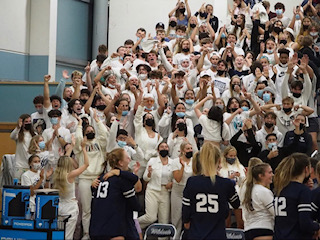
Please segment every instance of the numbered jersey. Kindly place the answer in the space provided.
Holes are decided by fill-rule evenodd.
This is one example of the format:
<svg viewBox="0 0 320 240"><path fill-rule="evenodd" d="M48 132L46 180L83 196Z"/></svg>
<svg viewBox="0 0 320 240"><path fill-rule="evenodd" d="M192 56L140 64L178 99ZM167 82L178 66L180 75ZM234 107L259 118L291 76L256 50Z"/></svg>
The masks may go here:
<svg viewBox="0 0 320 240"><path fill-rule="evenodd" d="M217 176L214 185L209 177L201 176L193 176L188 179L183 195L183 219L184 223L190 222L190 229L188 235L188 239L226 239L225 226L225 219L228 215L229 208L228 201L234 208L238 208L240 204L239 198L234 188L234 184L231 180Z"/></svg>
<svg viewBox="0 0 320 240"><path fill-rule="evenodd" d="M111 238L117 236L126 236L128 227L127 224L130 220L126 218L131 215L127 213L135 210L139 210L139 205L135 195L134 184L125 178L116 176L111 177L106 181L101 180L103 175L100 178L101 181L98 187L92 191L91 215L90 226L90 236L92 237Z"/></svg>
<svg viewBox="0 0 320 240"><path fill-rule="evenodd" d="M296 182L290 182L288 186L283 189L278 197L275 197L274 205L275 209L275 226L274 239L312 239L313 233L319 229L319 225L311 220L311 191L304 185L300 183Z"/></svg>

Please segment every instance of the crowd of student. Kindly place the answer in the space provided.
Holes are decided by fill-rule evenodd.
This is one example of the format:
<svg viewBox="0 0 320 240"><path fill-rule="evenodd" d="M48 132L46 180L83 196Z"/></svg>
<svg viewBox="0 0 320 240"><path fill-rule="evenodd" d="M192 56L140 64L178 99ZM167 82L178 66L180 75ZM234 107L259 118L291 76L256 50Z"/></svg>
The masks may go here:
<svg viewBox="0 0 320 240"><path fill-rule="evenodd" d="M108 55L106 46L101 45L96 59L85 67L85 74L74 70L70 77L67 71L63 71L63 76L54 94L49 92L50 75L44 76L44 96L36 96L33 101L36 113L20 115L17 127L11 132L11 138L16 141L15 165L15 177L24 185L31 186L31 195L37 188L50 187L58 189L60 194L59 214L72 214L67 225L66 239L107 239L115 237L130 239L141 239L143 229L154 222L171 223L177 228L178 237L184 229L186 239L225 239L225 227L231 227L231 211L235 216L237 227L244 228L248 240L265 235L265 239L290 239L310 239L319 229L318 221L320 201L319 189L314 190L312 204L310 188L317 187L310 178L310 156L317 148L317 135L319 131L317 103L320 60L319 55L320 42L319 27L320 6L319 1L305 1L294 9L294 18L284 17L285 3L275 3L273 14L269 2L234 0L234 5L230 7L227 23L222 26L217 17L213 15L213 5L204 3L193 16L188 3L179 1L169 15L169 22L166 31L163 23L156 24L156 37L146 37L146 32L142 27L137 30L137 42L129 39L114 52ZM312 167L319 178L320 169L318 165ZM65 86L68 79L72 79L72 86Z"/></svg>

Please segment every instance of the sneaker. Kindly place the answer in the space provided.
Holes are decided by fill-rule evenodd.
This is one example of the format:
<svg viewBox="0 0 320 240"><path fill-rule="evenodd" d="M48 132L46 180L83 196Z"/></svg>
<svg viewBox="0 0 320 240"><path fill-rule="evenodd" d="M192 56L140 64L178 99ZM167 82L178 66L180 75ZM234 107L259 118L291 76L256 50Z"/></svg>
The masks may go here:
<svg viewBox="0 0 320 240"><path fill-rule="evenodd" d="M87 233L85 234L84 235L81 240L90 240L89 234Z"/></svg>

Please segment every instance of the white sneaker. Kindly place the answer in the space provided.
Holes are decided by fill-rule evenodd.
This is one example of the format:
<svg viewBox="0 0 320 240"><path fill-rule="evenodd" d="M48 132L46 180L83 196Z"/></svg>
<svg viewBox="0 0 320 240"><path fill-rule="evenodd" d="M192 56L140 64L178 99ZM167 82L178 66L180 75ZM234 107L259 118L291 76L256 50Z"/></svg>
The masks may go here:
<svg viewBox="0 0 320 240"><path fill-rule="evenodd" d="M82 238L81 240L90 240L89 234L87 232Z"/></svg>

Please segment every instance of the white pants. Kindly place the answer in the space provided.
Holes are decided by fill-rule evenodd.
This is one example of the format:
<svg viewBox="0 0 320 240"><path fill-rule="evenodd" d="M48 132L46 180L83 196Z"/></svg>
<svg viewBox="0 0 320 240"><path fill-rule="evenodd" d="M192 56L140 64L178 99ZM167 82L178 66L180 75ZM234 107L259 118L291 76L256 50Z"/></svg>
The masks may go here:
<svg viewBox="0 0 320 240"><path fill-rule="evenodd" d="M76 200L72 200L68 201L61 201L59 204L59 215L70 215L71 213L71 216L66 224L65 233L65 239L73 239L74 232L75 230L79 212L78 204Z"/></svg>
<svg viewBox="0 0 320 240"><path fill-rule="evenodd" d="M92 198L91 185L94 179L85 179L81 178L80 180L79 178L79 190L82 208L82 219L83 231L84 235L87 234L89 234L89 230L91 214L91 202Z"/></svg>
<svg viewBox="0 0 320 240"><path fill-rule="evenodd" d="M171 218L172 224L176 227L177 231L177 232L176 236L180 236L182 229L182 203L183 191L185 187L184 185L179 185L175 183L173 183L173 185L171 195Z"/></svg>
<svg viewBox="0 0 320 240"><path fill-rule="evenodd" d="M163 186L161 187L161 191L157 191L149 188L147 187L145 196L146 214L138 218L138 220L142 229L144 229L149 225L153 223L158 219L159 224L160 223L169 223L170 217L170 192Z"/></svg>

